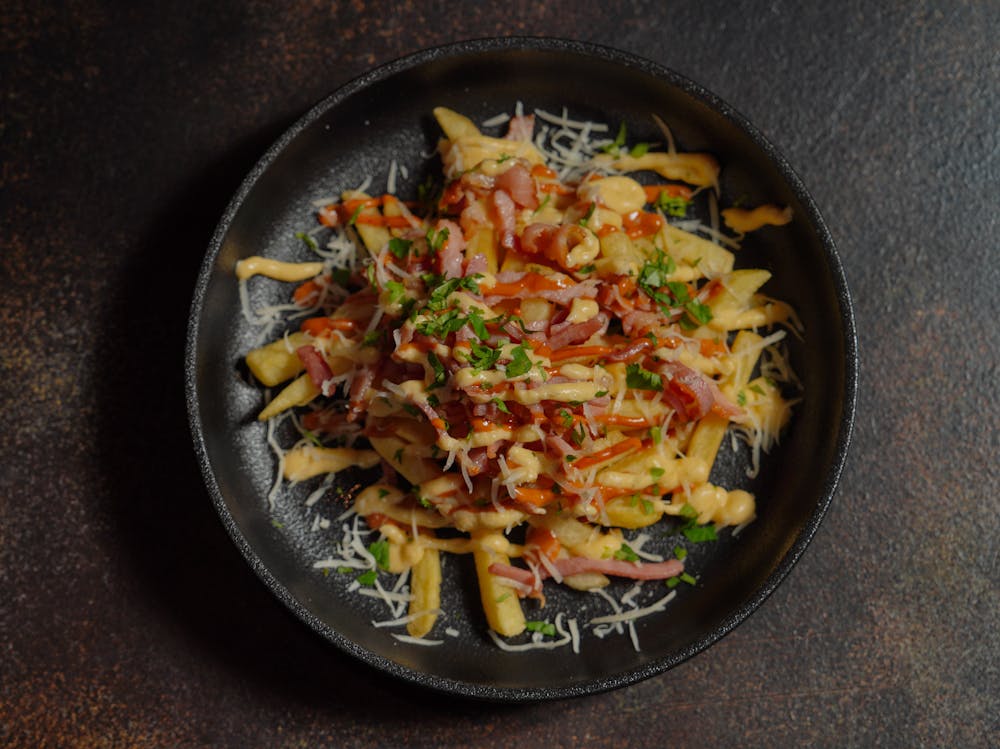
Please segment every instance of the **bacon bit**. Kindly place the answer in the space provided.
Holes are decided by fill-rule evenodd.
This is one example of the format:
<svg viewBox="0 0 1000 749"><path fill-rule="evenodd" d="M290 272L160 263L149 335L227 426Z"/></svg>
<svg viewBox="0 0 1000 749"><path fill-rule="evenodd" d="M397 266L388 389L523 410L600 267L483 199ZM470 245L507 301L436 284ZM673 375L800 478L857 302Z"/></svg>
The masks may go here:
<svg viewBox="0 0 1000 749"><path fill-rule="evenodd" d="M577 470L582 470L607 461L638 449L642 448L642 441L638 438L632 437L621 441L604 449L578 459L573 465Z"/></svg>
<svg viewBox="0 0 1000 749"><path fill-rule="evenodd" d="M669 197L675 198L680 197L689 200L692 198L692 190L688 187L684 185L674 184L663 184L661 185L647 185L643 187L646 197L646 202L650 204L654 203L658 200L660 195L664 193Z"/></svg>
<svg viewBox="0 0 1000 749"><path fill-rule="evenodd" d="M329 379L333 377L333 373L326 361L318 351L312 345L305 345L296 349L297 354L313 383L317 388L322 389L324 383Z"/></svg>
<svg viewBox="0 0 1000 749"><path fill-rule="evenodd" d="M629 362L637 358L653 348L653 342L647 338L642 338L632 342L628 345L614 350L607 358L609 362Z"/></svg>
<svg viewBox="0 0 1000 749"><path fill-rule="evenodd" d="M649 236L653 235L660 231L664 223L662 217L657 214L639 210L625 215L623 218L623 228L628 236L633 239Z"/></svg>
<svg viewBox="0 0 1000 749"><path fill-rule="evenodd" d="M498 176L495 183L497 189L506 191L518 206L533 210L538 206L535 182L526 168L520 164L515 164Z"/></svg>
<svg viewBox="0 0 1000 749"><path fill-rule="evenodd" d="M506 250L516 249L516 205L511 196L505 190L496 190L490 194L489 202L494 218L493 223L499 234L499 245Z"/></svg>
<svg viewBox="0 0 1000 749"><path fill-rule="evenodd" d="M524 141L531 142L533 133L535 118L534 114L518 116L512 117L509 122L508 129L505 139L516 141Z"/></svg>
<svg viewBox="0 0 1000 749"><path fill-rule="evenodd" d="M343 318L317 317L303 320L300 326L301 331L309 333L315 337L321 337L335 330L345 332L352 332L358 324L355 320Z"/></svg>

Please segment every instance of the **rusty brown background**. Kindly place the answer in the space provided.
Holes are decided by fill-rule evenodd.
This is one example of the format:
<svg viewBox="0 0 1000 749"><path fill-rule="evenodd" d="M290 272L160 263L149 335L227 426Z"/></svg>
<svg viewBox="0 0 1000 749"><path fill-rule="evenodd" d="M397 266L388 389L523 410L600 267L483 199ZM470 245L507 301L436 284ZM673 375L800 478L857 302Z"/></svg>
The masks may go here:
<svg viewBox="0 0 1000 749"><path fill-rule="evenodd" d="M14 747L313 747L334 746L746 747L995 746L1000 740L998 421L1000 287L1000 4L994 2L588 2L300 4L213 2L127 4L89 1L42 4L0 1L0 362L0 745ZM193 457L184 411L182 361L187 311L201 255L228 199L265 147L315 101L368 68L435 43L511 33L572 37L647 56L705 85L744 113L783 151L812 192L837 240L855 298L864 367L855 442L835 504L804 559L762 609L713 648L666 674L618 692L553 704L505 707L466 703L401 686L342 656L287 613L250 572L214 514Z"/></svg>

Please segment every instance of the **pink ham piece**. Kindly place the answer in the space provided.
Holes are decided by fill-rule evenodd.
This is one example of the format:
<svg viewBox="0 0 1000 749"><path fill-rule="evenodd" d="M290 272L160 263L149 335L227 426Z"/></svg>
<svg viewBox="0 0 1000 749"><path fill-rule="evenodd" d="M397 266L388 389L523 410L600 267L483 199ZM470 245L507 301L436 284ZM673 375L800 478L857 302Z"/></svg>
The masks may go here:
<svg viewBox="0 0 1000 749"><path fill-rule="evenodd" d="M504 139L519 141L531 141L533 135L534 123L535 117L533 113L528 115L518 116L512 117L509 123L508 131Z"/></svg>
<svg viewBox="0 0 1000 749"><path fill-rule="evenodd" d="M329 366L318 350L313 345L304 345L297 348L296 352L305 369L313 383L318 389L322 390L325 382L334 376Z"/></svg>
<svg viewBox="0 0 1000 749"><path fill-rule="evenodd" d="M742 414L742 410L727 400L713 380L679 362L667 361L657 363L653 369L664 377L663 390L663 399L679 416L690 421L700 419L711 411L725 418L732 418Z"/></svg>
<svg viewBox="0 0 1000 749"><path fill-rule="evenodd" d="M582 323L572 323L563 327L555 332L551 332L547 343L552 350L557 350L566 346L581 343L587 340L593 335L606 327L608 319L602 312L594 317Z"/></svg>
<svg viewBox="0 0 1000 749"><path fill-rule="evenodd" d="M438 252L441 273L447 278L457 278L462 276L465 242L461 228L454 222L447 220L439 220L436 225L435 231L439 233L447 229L448 236Z"/></svg>
<svg viewBox="0 0 1000 749"><path fill-rule="evenodd" d="M535 181L525 167L518 163L512 166L497 177L495 182L497 189L506 191L516 204L521 207L533 210L537 208L539 203L537 197Z"/></svg>
<svg viewBox="0 0 1000 749"><path fill-rule="evenodd" d="M493 222L499 234L499 244L506 250L514 250L516 243L516 205L510 194L503 190L495 190L491 195L489 201L495 218Z"/></svg>
<svg viewBox="0 0 1000 749"><path fill-rule="evenodd" d="M638 580L654 580L667 579L680 575L685 570L681 560L671 559L660 562L650 562L636 563L614 559L592 559L584 557L571 557L554 560L551 564L562 577L586 573L599 573L615 577L621 577ZM513 580L523 585L533 586L537 578L530 570L503 563L490 564L489 573ZM538 571L539 575L543 580L551 575L543 564Z"/></svg>

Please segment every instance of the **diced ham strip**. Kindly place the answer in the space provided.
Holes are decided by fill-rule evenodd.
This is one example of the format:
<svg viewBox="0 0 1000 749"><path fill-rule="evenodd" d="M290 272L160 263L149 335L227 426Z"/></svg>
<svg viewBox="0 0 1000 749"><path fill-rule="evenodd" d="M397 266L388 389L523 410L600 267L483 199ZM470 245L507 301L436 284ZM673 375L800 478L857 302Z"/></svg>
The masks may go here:
<svg viewBox="0 0 1000 749"><path fill-rule="evenodd" d="M533 134L535 115L532 114L520 116L513 116L509 122L508 131L505 138L509 140L524 141L531 141Z"/></svg>
<svg viewBox="0 0 1000 749"><path fill-rule="evenodd" d="M592 559L585 557L572 557L554 560L552 564L558 573L563 577L586 573L599 573L611 576L640 580L656 580L672 578L684 572L684 565L680 560L671 559L660 562L648 562L636 563L614 559ZM530 570L503 563L490 564L489 573L512 580L523 585L531 586L535 585L536 577ZM539 576L543 580L551 575L543 564L538 570Z"/></svg>
<svg viewBox="0 0 1000 749"><path fill-rule="evenodd" d="M496 187L507 192L517 205L526 208L533 210L538 207L538 202L535 182L526 168L520 164L515 164L496 178Z"/></svg>
<svg viewBox="0 0 1000 749"><path fill-rule="evenodd" d="M322 389L324 382L333 377L333 373L325 360L317 349L311 345L305 345L296 349L297 354L313 383L317 388Z"/></svg>

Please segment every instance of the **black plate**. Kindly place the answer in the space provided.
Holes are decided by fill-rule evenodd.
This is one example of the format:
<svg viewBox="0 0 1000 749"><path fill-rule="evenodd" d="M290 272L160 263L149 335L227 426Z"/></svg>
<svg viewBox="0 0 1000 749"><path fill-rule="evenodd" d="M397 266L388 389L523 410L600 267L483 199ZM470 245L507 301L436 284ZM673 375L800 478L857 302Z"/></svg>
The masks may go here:
<svg viewBox="0 0 1000 749"><path fill-rule="evenodd" d="M187 361L188 402L195 444L210 494L229 532L258 575L291 610L332 643L377 668L424 686L480 698L516 701L572 696L620 687L664 671L712 644L753 611L785 576L811 539L832 497L847 450L854 411L857 373L856 340L848 289L832 241L813 202L784 159L744 118L707 91L670 71L626 53L572 42L530 38L462 43L417 54L378 69L349 84L314 107L270 149L249 175L220 222L201 271L191 312ZM443 606L449 614L434 634L449 626L461 631L438 648L403 644L369 622L387 617L376 604L345 592L346 578L314 571L312 561L326 555L339 532L311 532L312 516L301 507L306 486L270 512L266 498L275 470L262 427L253 421L262 395L240 375L239 363L258 333L242 319L233 268L239 258L257 254L302 261L309 254L293 234L314 224L312 200L357 186L368 174L383 182L392 158L409 167L409 178L400 181L399 194L413 193L428 168L425 162L439 135L430 110L445 105L480 121L512 109L519 100L527 111L538 108L611 123L628 122L630 142L660 138L649 116L656 112L672 128L680 149L712 151L722 163L722 201L774 202L792 206L796 219L788 226L750 234L737 261L738 267L765 267L774 273L768 292L793 304L806 328L805 340L792 345L792 360L806 391L780 447L769 455L757 480L746 479L747 454L723 449L712 479L729 486L743 486L758 494L758 519L738 536L696 547L688 566L700 578L697 587L683 586L665 611L638 622L641 651L636 653L628 636L584 637L580 655L567 648L518 654L503 653L488 639L469 558L448 558ZM577 613L582 620L608 611L595 596L553 590L545 617L559 610ZM289 286L264 281L253 284L254 302L286 302ZM327 518L338 511L332 499L320 504Z"/></svg>

